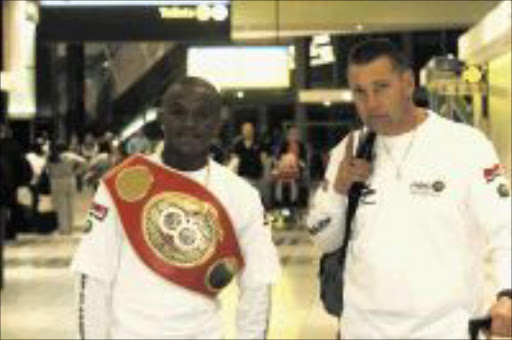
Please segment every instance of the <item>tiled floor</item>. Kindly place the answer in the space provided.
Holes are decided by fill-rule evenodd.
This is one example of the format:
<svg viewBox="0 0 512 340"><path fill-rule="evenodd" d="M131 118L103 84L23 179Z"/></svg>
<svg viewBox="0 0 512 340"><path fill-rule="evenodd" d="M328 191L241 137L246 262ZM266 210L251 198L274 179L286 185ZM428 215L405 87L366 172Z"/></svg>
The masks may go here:
<svg viewBox="0 0 512 340"><path fill-rule="evenodd" d="M15 243L7 245L5 251L6 267L4 288L1 294L1 339L66 339L75 338L76 316L74 305L74 279L68 268L71 257L80 237L79 227L83 225L90 194L86 193L79 196L75 203L75 230L72 235L45 235L23 234ZM283 268L283 275L273 289L273 302L269 333L271 339L333 339L337 328L336 320L323 312L318 296L318 284L316 276L318 254L304 230L279 230L274 233L275 242L278 246ZM234 323L236 300L236 286L232 285L221 294L223 305L223 315L227 338L234 338Z"/></svg>

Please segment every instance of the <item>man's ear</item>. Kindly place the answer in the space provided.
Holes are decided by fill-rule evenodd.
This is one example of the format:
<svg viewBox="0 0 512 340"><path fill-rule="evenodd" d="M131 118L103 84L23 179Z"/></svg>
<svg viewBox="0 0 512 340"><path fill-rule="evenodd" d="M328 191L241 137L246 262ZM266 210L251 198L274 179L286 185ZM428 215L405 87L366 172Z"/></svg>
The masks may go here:
<svg viewBox="0 0 512 340"><path fill-rule="evenodd" d="M164 125L163 118L163 110L160 108L158 108L157 114L157 118L158 122L162 128L163 130L163 123Z"/></svg>
<svg viewBox="0 0 512 340"><path fill-rule="evenodd" d="M218 136L220 132L222 125L222 119L219 118L215 123L215 125L213 127L214 133L215 131L215 136Z"/></svg>
<svg viewBox="0 0 512 340"><path fill-rule="evenodd" d="M413 98L414 88L415 90L415 85L414 76L412 70L406 70L402 75L402 80L406 87L407 91L407 93L411 99Z"/></svg>

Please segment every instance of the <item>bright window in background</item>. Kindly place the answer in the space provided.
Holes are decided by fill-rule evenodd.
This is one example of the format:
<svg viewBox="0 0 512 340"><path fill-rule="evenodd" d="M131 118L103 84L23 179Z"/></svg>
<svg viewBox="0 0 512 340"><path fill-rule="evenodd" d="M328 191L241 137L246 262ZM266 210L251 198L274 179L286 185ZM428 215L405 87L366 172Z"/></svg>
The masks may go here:
<svg viewBox="0 0 512 340"><path fill-rule="evenodd" d="M120 141L124 141L136 132L144 127L144 125L156 120L158 117L158 112L157 108L150 108L143 114L138 116L126 126L123 129L120 134Z"/></svg>
<svg viewBox="0 0 512 340"><path fill-rule="evenodd" d="M261 89L288 88L290 85L290 77L288 64L289 60L288 54L290 49L286 46L217 46L213 47L192 47L188 49L187 58L187 75L201 77L210 81L221 90L238 89Z"/></svg>

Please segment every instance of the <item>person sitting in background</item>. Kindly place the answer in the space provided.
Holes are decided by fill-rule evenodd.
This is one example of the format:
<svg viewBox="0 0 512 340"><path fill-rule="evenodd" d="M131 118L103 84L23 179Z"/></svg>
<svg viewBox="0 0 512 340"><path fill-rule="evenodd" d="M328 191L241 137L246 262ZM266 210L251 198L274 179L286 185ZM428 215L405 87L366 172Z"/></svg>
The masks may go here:
<svg viewBox="0 0 512 340"><path fill-rule="evenodd" d="M286 141L282 143L277 158L277 162L272 172L272 176L275 181L275 198L279 206L294 206L298 203L300 184L302 173L306 166L306 152L304 144L300 140L299 133L296 126L291 126L287 132L287 137ZM287 199L285 199L284 191L287 189L289 194Z"/></svg>

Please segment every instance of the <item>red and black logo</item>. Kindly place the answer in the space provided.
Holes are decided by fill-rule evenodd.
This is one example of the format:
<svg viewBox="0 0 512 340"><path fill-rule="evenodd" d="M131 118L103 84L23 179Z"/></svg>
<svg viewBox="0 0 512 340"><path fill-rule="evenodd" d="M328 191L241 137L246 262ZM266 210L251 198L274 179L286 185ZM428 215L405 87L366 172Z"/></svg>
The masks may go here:
<svg viewBox="0 0 512 340"><path fill-rule="evenodd" d="M108 207L105 206L97 203L96 202L92 202L91 207L89 213L89 215L99 221L103 221L107 215L108 213Z"/></svg>
<svg viewBox="0 0 512 340"><path fill-rule="evenodd" d="M492 182L497 178L502 175L502 166L501 168L500 164L494 164L493 166L484 169L483 172L484 179L485 179L487 183L491 183Z"/></svg>

